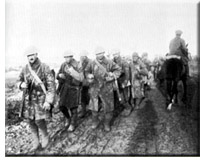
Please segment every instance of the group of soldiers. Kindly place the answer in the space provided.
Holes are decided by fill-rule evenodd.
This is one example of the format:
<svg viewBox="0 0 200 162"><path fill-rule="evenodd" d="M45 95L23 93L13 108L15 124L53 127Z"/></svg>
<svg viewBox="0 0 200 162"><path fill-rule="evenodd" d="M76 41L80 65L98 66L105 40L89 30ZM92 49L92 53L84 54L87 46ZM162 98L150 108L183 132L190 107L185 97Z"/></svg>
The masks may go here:
<svg viewBox="0 0 200 162"><path fill-rule="evenodd" d="M115 99L119 100L120 104L124 109L121 115L126 117L130 115L133 109L139 109L141 103L146 96L147 98L146 92L149 87L150 83L153 78L153 74L154 68L148 59L148 54L144 53L141 58L135 51L130 57L122 57L119 50L116 49L112 51L113 59L110 59L105 56L105 50L101 47L97 47L95 51L96 58L92 60L88 57L89 53L83 50L80 54L80 60L79 62L74 59L74 53L71 51L66 51L63 56L65 60L55 76L49 66L44 63L42 63L38 57L38 49L32 46L26 49L25 54L28 59L28 63L22 70L19 77L19 87L23 92L23 101L22 108L20 111L20 116L24 118L30 126L33 140L33 151L40 147L45 148L49 142L46 120L51 117L51 111L54 106L56 97L59 97L58 105L59 109L63 114L65 118L65 126L68 131L74 131L77 126L77 119L80 117L84 117L87 111L91 111L92 125L92 129L96 129L100 123L103 123L104 129L108 133L111 129L111 122L115 108ZM103 118L99 118L100 111L103 112ZM113 94L117 94L115 98ZM40 131L41 136L38 135ZM57 80L58 84L54 81Z"/></svg>

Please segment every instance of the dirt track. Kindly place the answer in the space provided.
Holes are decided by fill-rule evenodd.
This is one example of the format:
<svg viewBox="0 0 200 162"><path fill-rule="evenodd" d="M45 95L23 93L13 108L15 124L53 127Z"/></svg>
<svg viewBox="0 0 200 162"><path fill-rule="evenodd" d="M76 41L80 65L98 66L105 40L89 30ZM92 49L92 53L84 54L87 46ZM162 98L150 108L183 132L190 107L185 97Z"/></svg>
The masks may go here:
<svg viewBox="0 0 200 162"><path fill-rule="evenodd" d="M139 110L134 110L130 116L125 118L118 115L113 122L112 127L112 131L108 133L104 132L101 124L96 130L91 130L91 115L89 114L83 119L79 121L79 125L75 132L71 133L67 132L64 128L62 120L62 114L60 113L54 115L53 120L49 123L48 128L50 133L51 141L47 149L37 152L36 155L112 155L123 155L127 156L144 155L197 155L198 140L196 106L197 95L196 94L192 100L192 107L186 112L184 107L174 106L170 112L165 109L165 100L161 93L157 88L153 88L149 93L149 99L143 102ZM31 140L29 136L30 134L29 128L23 122L19 125L6 126L6 155L33 155L33 153L29 152L31 145ZM190 88L195 86L192 81L189 82Z"/></svg>

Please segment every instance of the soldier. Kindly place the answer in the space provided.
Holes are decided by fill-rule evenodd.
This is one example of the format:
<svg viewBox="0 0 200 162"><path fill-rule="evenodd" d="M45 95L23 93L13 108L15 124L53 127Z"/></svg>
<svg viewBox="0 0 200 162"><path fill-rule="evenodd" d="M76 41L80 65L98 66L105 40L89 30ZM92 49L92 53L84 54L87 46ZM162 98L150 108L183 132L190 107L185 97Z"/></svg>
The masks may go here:
<svg viewBox="0 0 200 162"><path fill-rule="evenodd" d="M112 52L113 56L113 60L117 65L121 67L122 70L121 73L120 77L116 80L118 80L120 95L122 99L122 101L121 102L125 109L124 110L122 113L123 116L129 116L132 111L132 108L130 104L129 105L130 91L130 67L128 63L128 62L121 58L119 50L113 50Z"/></svg>
<svg viewBox="0 0 200 162"><path fill-rule="evenodd" d="M148 91L150 87L149 88L150 83L149 78L150 80L150 76L148 74L147 76L143 76L144 82L144 92L145 98L148 98ZM146 67L146 68L148 71L149 73L151 69L150 68L151 63L149 59L148 61L148 53L144 52L141 57L141 61L143 62Z"/></svg>
<svg viewBox="0 0 200 162"><path fill-rule="evenodd" d="M59 108L66 118L65 125L68 129L70 132L75 130L77 117L77 109L80 104L80 99L81 83L83 79L83 75L80 71L80 69L78 65L78 63L73 57L74 53L69 50L69 51L64 52L64 55L65 61L61 66L56 77L59 82L59 87L60 87L58 91L60 98L59 104Z"/></svg>
<svg viewBox="0 0 200 162"><path fill-rule="evenodd" d="M183 32L180 30L178 30L174 33L176 34L175 38L174 38L170 41L169 50L169 55L176 55L181 56L184 66L184 69L185 67L187 78L189 75L189 71L188 60L189 62L188 53L188 49L186 43L185 45L185 40L181 38L181 36Z"/></svg>
<svg viewBox="0 0 200 162"><path fill-rule="evenodd" d="M89 84L86 78L85 69L87 65L91 63L91 61L88 57L89 53L86 51L82 51L80 54L80 66L82 73L83 71L84 78L82 83L81 98L81 111L80 116L81 118L85 116L86 112L86 107L89 103L90 98L89 95Z"/></svg>
<svg viewBox="0 0 200 162"><path fill-rule="evenodd" d="M148 72L144 64L140 59L137 53L135 51L132 55L132 61L130 67L131 65L131 83L132 87L131 88L132 98L134 99L135 109L139 109L139 107L141 103L144 98L144 88L143 77L148 75Z"/></svg>
<svg viewBox="0 0 200 162"><path fill-rule="evenodd" d="M46 121L50 116L50 112L54 101L55 93L55 83L53 75L48 65L42 63L38 57L38 50L36 47L32 46L28 47L25 53L28 59L28 63L22 70L19 76L19 88L24 91L23 96L23 105L20 114L20 116L24 118L28 123L30 127L32 135L33 143L33 151L34 151L41 147L44 148L48 145L49 141L49 137L48 135ZM39 138L39 130L41 133L41 139L40 141ZM41 140L41 144L40 143Z"/></svg>
<svg viewBox="0 0 200 162"><path fill-rule="evenodd" d="M99 118L98 120L99 112L98 114L99 109L98 100L100 99L101 100L104 113L104 127L105 131L109 131L111 130L110 126L110 122L113 116L114 104L113 84L115 79L119 77L121 72L121 68L116 64L110 60L109 60L104 56L105 52L105 50L101 47L99 47L95 49L96 59L90 64L86 67L85 71L87 76L90 83L90 90L89 88L90 98L89 109L91 109L92 113L92 122L93 120L92 127L93 129L97 128L99 124Z"/></svg>

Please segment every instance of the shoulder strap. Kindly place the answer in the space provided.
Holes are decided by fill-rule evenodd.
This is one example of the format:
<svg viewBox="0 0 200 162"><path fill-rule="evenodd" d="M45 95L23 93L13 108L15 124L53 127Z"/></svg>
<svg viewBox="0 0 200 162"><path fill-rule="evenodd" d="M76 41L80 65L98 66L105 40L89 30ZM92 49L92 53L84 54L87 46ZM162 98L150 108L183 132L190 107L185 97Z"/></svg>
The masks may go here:
<svg viewBox="0 0 200 162"><path fill-rule="evenodd" d="M97 65L102 69L105 74L107 74L108 73L105 67L103 67L96 59L94 60Z"/></svg>
<svg viewBox="0 0 200 162"><path fill-rule="evenodd" d="M44 93L46 94L47 92L43 82L41 80L38 76L32 69L29 63L28 64L28 68L31 74L41 87ZM40 70L40 67L39 68ZM38 71L39 71L39 70L38 69Z"/></svg>

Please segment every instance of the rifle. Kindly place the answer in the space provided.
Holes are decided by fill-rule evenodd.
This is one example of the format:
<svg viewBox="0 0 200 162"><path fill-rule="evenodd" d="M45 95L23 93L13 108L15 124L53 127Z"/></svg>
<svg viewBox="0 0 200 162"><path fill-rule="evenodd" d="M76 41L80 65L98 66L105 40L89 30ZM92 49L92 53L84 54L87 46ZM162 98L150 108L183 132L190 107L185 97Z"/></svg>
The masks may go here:
<svg viewBox="0 0 200 162"><path fill-rule="evenodd" d="M23 118L23 112L25 105L25 96L28 90L29 89L23 89L22 100L22 104L19 110L19 118ZM25 83L27 83L26 77L24 76Z"/></svg>
<svg viewBox="0 0 200 162"><path fill-rule="evenodd" d="M120 95L118 83L116 76L114 74L114 81L117 93L119 100L119 101L123 100L121 98L121 93ZM101 69L104 73L105 74L109 76L109 75L106 69L95 59L95 63L99 66L98 67L102 68Z"/></svg>

